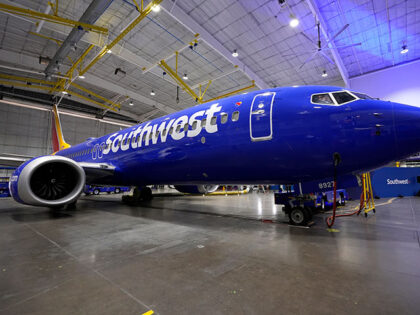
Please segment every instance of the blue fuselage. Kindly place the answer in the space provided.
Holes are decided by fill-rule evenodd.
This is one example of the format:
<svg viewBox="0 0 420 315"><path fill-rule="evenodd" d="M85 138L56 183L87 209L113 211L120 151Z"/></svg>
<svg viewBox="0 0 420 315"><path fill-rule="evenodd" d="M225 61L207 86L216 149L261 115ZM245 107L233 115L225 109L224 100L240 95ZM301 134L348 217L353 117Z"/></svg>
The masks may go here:
<svg viewBox="0 0 420 315"><path fill-rule="evenodd" d="M133 185L137 186L155 184L291 183L328 177L333 174L333 153L338 152L341 157L338 174L356 173L378 167L391 161L403 158L420 150L420 109L416 107L370 99L359 99L340 105L324 105L311 103L312 94L344 90L336 87L307 86L302 87L278 88L248 93L196 106L99 138L90 140L57 153L79 162L103 163L115 166L115 175L95 184Z"/></svg>

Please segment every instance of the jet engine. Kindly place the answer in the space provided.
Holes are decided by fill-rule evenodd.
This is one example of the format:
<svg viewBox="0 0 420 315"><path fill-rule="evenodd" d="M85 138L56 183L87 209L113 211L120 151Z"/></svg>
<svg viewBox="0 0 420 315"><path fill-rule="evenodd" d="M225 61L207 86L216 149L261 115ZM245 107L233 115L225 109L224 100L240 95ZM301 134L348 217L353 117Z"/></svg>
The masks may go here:
<svg viewBox="0 0 420 315"><path fill-rule="evenodd" d="M39 206L56 207L71 203L75 201L81 193L85 185L85 173L82 167L74 161L68 158L60 156L41 156L26 162L16 169L11 178L9 184L9 189L12 196L16 201L25 204Z"/></svg>
<svg viewBox="0 0 420 315"><path fill-rule="evenodd" d="M198 194L205 194L214 192L218 189L219 185L175 185L174 188L183 193Z"/></svg>

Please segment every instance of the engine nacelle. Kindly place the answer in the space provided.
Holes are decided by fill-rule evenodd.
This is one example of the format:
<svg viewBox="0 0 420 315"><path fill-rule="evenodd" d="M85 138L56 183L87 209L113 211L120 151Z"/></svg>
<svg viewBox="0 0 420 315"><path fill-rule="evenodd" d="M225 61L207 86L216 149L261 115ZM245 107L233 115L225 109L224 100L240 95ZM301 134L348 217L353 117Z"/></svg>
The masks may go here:
<svg viewBox="0 0 420 315"><path fill-rule="evenodd" d="M219 185L175 185L174 188L183 193L198 194L205 194L214 192L218 189Z"/></svg>
<svg viewBox="0 0 420 315"><path fill-rule="evenodd" d="M71 203L75 201L81 193L85 185L85 173L82 167L72 160L68 158L60 156L41 156L26 162L16 169L11 178L9 184L9 189L12 196L16 201L25 204L39 206L55 207Z"/></svg>

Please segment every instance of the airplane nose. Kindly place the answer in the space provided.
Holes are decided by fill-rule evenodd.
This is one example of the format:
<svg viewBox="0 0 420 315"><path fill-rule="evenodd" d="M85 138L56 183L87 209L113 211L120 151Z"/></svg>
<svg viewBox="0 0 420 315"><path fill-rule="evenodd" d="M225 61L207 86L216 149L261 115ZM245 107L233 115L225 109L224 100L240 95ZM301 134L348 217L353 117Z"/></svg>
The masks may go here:
<svg viewBox="0 0 420 315"><path fill-rule="evenodd" d="M420 107L413 106L402 104L397 103L393 103L395 133L396 139L396 143L397 155L399 159L405 158L418 152L420 152Z"/></svg>

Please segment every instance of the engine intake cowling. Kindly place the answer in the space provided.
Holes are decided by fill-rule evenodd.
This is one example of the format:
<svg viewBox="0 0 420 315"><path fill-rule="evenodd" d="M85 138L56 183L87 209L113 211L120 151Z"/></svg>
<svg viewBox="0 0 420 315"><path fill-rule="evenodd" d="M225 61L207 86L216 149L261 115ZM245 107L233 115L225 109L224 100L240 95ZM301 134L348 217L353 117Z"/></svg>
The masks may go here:
<svg viewBox="0 0 420 315"><path fill-rule="evenodd" d="M61 156L41 156L33 159L25 163L15 170L11 178L9 185L11 195L18 202L30 205L55 207L71 203L76 200L82 191L85 185L85 173L82 167L72 160Z"/></svg>
<svg viewBox="0 0 420 315"><path fill-rule="evenodd" d="M214 192L218 189L219 185L175 185L174 188L183 193L198 194L205 194Z"/></svg>

